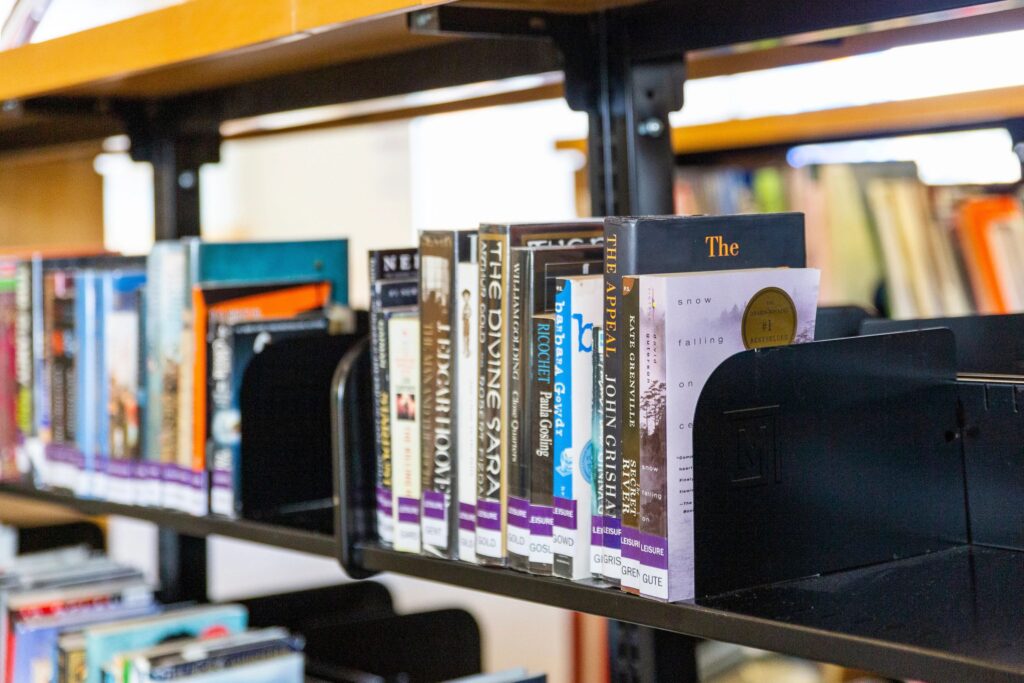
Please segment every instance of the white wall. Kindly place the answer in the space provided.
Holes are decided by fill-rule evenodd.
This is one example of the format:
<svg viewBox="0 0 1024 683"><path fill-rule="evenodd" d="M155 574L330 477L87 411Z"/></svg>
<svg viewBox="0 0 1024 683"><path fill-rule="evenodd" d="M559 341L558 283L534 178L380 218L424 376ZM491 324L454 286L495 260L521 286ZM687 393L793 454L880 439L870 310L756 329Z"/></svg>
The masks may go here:
<svg viewBox="0 0 1024 683"><path fill-rule="evenodd" d="M367 249L414 245L416 230L431 227L472 227L484 220L551 220L574 216L573 170L578 158L554 150L555 139L585 133L585 118L571 112L559 101L452 114L412 121L275 136L225 143L220 164L204 167L201 177L203 234L210 239L259 239L346 236L350 239L351 301L358 308L368 305ZM569 680L571 636L568 612L398 576L384 576L400 612L454 606L471 610L483 629L485 665L491 670L519 666L548 673L553 683ZM211 597L225 599L337 583L345 578L335 562L227 539L212 539L209 552ZM107 246L143 252L152 233L151 182L148 169L115 155L96 164L105 175ZM115 519L111 526L111 551L128 562L145 555L150 572L155 572L155 531L149 524Z"/></svg>

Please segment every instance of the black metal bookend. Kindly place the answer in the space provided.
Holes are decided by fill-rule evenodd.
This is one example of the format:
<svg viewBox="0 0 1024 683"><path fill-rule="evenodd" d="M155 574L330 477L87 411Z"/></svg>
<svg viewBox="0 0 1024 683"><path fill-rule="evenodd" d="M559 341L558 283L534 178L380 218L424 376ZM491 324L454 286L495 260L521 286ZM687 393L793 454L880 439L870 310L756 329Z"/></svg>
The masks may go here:
<svg viewBox="0 0 1024 683"><path fill-rule="evenodd" d="M333 470L335 509L335 532L337 540L339 562L348 575L354 578L366 578L374 574L363 569L360 560L359 543L376 538L375 517L375 457L371 383L370 347L368 338L363 338L338 364L333 380L331 399Z"/></svg>
<svg viewBox="0 0 1024 683"><path fill-rule="evenodd" d="M334 535L334 482L331 431L332 383L336 367L349 351L363 340L363 335L350 334L289 340L271 344L251 361L244 375L242 387L242 440L241 503L242 517Z"/></svg>
<svg viewBox="0 0 1024 683"><path fill-rule="evenodd" d="M861 326L861 335L938 328L950 329L955 336L957 348L957 372L961 375L995 375L1024 378L1024 314L1004 315L976 315L946 318L898 320L879 319L865 319Z"/></svg>
<svg viewBox="0 0 1024 683"><path fill-rule="evenodd" d="M713 374L701 393L694 424L695 576L697 599L761 585L832 572L946 549L968 542L962 458L958 437L954 337L947 329L826 341L743 353L726 360Z"/></svg>

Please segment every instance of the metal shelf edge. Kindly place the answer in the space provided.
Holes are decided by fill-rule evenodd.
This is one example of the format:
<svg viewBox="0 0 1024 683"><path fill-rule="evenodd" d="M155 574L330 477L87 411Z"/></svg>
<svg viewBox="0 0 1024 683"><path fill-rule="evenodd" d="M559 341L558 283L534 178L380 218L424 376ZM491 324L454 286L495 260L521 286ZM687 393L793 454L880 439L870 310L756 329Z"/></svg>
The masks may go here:
<svg viewBox="0 0 1024 683"><path fill-rule="evenodd" d="M156 508L141 507L95 500L78 499L66 494L27 488L19 484L0 484L0 494L64 506L86 515L117 515L149 522L189 535L202 537L217 535L305 553L333 558L337 557L337 546L334 538L319 533L251 521L192 516L186 513Z"/></svg>

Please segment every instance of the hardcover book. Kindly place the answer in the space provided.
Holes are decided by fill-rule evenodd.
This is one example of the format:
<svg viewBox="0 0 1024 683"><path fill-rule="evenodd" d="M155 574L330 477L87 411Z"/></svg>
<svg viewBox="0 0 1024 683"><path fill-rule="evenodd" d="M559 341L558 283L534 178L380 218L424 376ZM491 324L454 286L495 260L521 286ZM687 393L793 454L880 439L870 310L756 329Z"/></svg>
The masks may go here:
<svg viewBox="0 0 1024 683"><path fill-rule="evenodd" d="M457 547L459 509L457 455L459 446L457 413L458 395L457 359L459 354L457 330L458 313L456 271L462 254L473 246L475 234L468 231L423 231L420 236L420 288L421 396L420 406L422 465L422 498L421 521L424 553L440 557L455 557Z"/></svg>
<svg viewBox="0 0 1024 683"><path fill-rule="evenodd" d="M693 485L693 420L700 391L716 367L728 357L744 350L813 341L820 272L813 269L781 268L648 276L640 277L642 365L640 407L640 501L641 595L671 602L694 598Z"/></svg>
<svg viewBox="0 0 1024 683"><path fill-rule="evenodd" d="M530 539L529 523L531 498L531 448L529 436L528 408L534 401L532 395L532 328L534 315L553 311L557 277L601 272L603 264L603 248L598 245L576 245L572 246L520 247L511 249L511 263L512 269L510 293L511 309L509 336L510 380L510 411L511 415L508 478L508 564L513 568L525 571L529 569Z"/></svg>
<svg viewBox="0 0 1024 683"><path fill-rule="evenodd" d="M235 323L220 322L212 326L209 354L208 404L210 408L208 422L208 462L210 473L210 514L234 518L242 517L241 482L241 387L246 368L251 360L271 344L284 340L331 334L330 320L321 313L293 318L260 320Z"/></svg>
<svg viewBox="0 0 1024 683"><path fill-rule="evenodd" d="M512 449L511 375L513 368L509 345L510 319L512 313L510 249L514 247L566 246L599 243L603 240L601 224L596 221L557 224L481 225L479 233L480 342L478 387L477 516L477 554L479 563L502 566L506 563L506 523L508 512L508 468L513 450L518 454L518 444ZM517 518L523 519L523 507L518 503Z"/></svg>
<svg viewBox="0 0 1024 683"><path fill-rule="evenodd" d="M391 414L389 380L389 354L388 319L394 311L415 311L418 304L418 286L419 254L416 248L371 251L369 255L370 290L370 330L372 353L372 378L374 398L373 408L376 473L376 527L380 542L386 546L392 545L394 535L392 477Z"/></svg>
<svg viewBox="0 0 1024 683"><path fill-rule="evenodd" d="M600 275L559 277L555 305L555 363L554 392L555 396L554 451L556 455L553 479L553 571L556 576L572 579L581 579L591 575L592 494L595 447L592 430L595 396L593 381L593 354L595 350L594 326L601 321L603 279Z"/></svg>
<svg viewBox="0 0 1024 683"><path fill-rule="evenodd" d="M803 214L797 213L721 216L611 217L605 219L606 258L603 325L605 336L604 428L602 457L604 461L604 505L606 521L605 533L610 538L619 538L624 531L615 526L622 518L620 503L622 416L623 410L621 380L622 361L620 350L623 334L620 313L623 276L656 273L686 272L765 267L805 267L806 261ZM615 552L610 550L613 561Z"/></svg>
<svg viewBox="0 0 1024 683"><path fill-rule="evenodd" d="M421 391L420 382L420 326L418 313L393 313L388 320L389 368L392 464L393 471L394 549L400 551L416 553L421 552L420 504L421 498L421 449L419 404Z"/></svg>

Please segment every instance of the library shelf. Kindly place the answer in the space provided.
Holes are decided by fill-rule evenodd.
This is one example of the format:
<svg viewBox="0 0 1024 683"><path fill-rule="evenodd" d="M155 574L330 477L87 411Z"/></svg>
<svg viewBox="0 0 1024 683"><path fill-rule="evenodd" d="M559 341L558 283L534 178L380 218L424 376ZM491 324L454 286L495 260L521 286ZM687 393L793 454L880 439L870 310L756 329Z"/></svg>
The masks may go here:
<svg viewBox="0 0 1024 683"><path fill-rule="evenodd" d="M757 588L688 603L668 604L637 597L589 581L574 582L396 552L372 544L360 546L363 567L369 570L386 571L586 613L701 638L726 641L811 659L824 660L899 678L969 681L1023 681L1024 675L1024 553L968 545L928 555Z"/></svg>
<svg viewBox="0 0 1024 683"><path fill-rule="evenodd" d="M166 530L171 530L183 535L200 538L211 536L222 536L320 556L337 557L337 547L334 537L322 533L254 521L195 516L180 512L162 509L119 504L104 501L80 499L67 494L34 489L19 484L0 484L0 496L7 496L62 506L88 516L100 516L115 515L150 522Z"/></svg>
<svg viewBox="0 0 1024 683"><path fill-rule="evenodd" d="M798 113L675 127L672 131L672 147L676 156L685 157L758 149L782 148L801 144L986 127L996 127L1024 119L1024 85L898 101L894 101ZM566 140L557 142L558 149L569 149L586 152L585 140Z"/></svg>

